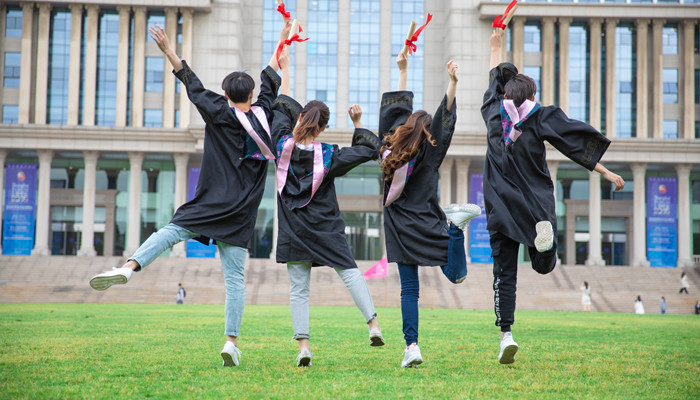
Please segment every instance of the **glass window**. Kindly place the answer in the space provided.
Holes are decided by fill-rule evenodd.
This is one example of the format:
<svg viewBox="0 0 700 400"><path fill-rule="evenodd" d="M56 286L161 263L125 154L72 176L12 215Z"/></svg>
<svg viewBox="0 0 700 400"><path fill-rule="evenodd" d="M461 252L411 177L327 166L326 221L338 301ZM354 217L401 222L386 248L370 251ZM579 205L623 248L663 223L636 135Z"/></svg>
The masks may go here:
<svg viewBox="0 0 700 400"><path fill-rule="evenodd" d="M700 104L700 69L696 69L694 70L695 78L695 89L694 94L695 100L695 104Z"/></svg>
<svg viewBox="0 0 700 400"><path fill-rule="evenodd" d="M158 25L165 29L165 16L163 12L159 12L149 12L147 20L147 33L146 37L148 42L154 42L148 33L150 27Z"/></svg>
<svg viewBox="0 0 700 400"><path fill-rule="evenodd" d="M46 121L50 124L67 124L69 77L70 49L71 25L71 12L66 10L56 10L52 12L51 21L51 26L49 50L49 68L47 102L47 112Z"/></svg>
<svg viewBox="0 0 700 400"><path fill-rule="evenodd" d="M162 57L146 57L146 67L145 78L146 76L145 91L148 92L163 92L163 87L164 61Z"/></svg>
<svg viewBox="0 0 700 400"><path fill-rule="evenodd" d="M588 44L586 26L571 25L569 29L569 117L583 121L588 121L588 83L589 61L589 53L587 49Z"/></svg>
<svg viewBox="0 0 700 400"><path fill-rule="evenodd" d="M21 8L12 7L8 7L6 15L6 26L5 37L11 37L22 38L22 25L23 13Z"/></svg>
<svg viewBox="0 0 700 400"><path fill-rule="evenodd" d="M4 61L4 73L3 86L6 88L19 88L20 77L21 63L21 52L5 52Z"/></svg>
<svg viewBox="0 0 700 400"><path fill-rule="evenodd" d="M540 26L537 24L526 24L524 27L524 52L541 52L541 37Z"/></svg>
<svg viewBox="0 0 700 400"><path fill-rule="evenodd" d="M353 0L350 6L350 35L353 39L350 44L349 65L349 92L348 101L349 105L358 104L362 107L363 113L362 119L364 127L371 129L377 128L378 124L379 102L379 43L376 39L380 34L380 0ZM348 129L354 127L348 115L347 122Z"/></svg>
<svg viewBox="0 0 700 400"><path fill-rule="evenodd" d="M674 104L678 103L678 69L671 69L663 68L663 100L664 104Z"/></svg>
<svg viewBox="0 0 700 400"><path fill-rule="evenodd" d="M692 189L691 188L692 194L692 203L695 204L700 204L700 180L693 180L691 185Z"/></svg>
<svg viewBox="0 0 700 400"><path fill-rule="evenodd" d="M277 3L270 0L265 0L265 6L263 12L263 33L262 56L261 65L266 67L272 55L275 53L279 37L279 33L282 26L282 17L280 13L276 11ZM291 88L291 94L294 98L295 88L293 83L295 79L295 57L297 42L289 47L290 53L289 57L292 68L290 70L290 79L292 83ZM293 19L295 17L296 5L296 0L286 0L284 2L286 11L290 12ZM306 23L301 26L306 30Z"/></svg>
<svg viewBox="0 0 700 400"><path fill-rule="evenodd" d="M181 16L180 15L177 21L177 43L180 44L182 43L182 31L183 17Z"/></svg>
<svg viewBox="0 0 700 400"><path fill-rule="evenodd" d="M663 54L678 54L678 42L677 27L673 25L668 25L663 28L662 39L662 50Z"/></svg>
<svg viewBox="0 0 700 400"><path fill-rule="evenodd" d="M631 137L635 136L636 112L636 83L635 79L636 69L636 53L633 47L634 43L633 29L628 26L618 26L615 31L616 37L615 43L616 49L615 53L616 63L615 61L616 72L615 76L617 93L616 94L616 124L617 136L622 137Z"/></svg>
<svg viewBox="0 0 700 400"><path fill-rule="evenodd" d="M392 50L391 73L391 86L390 90L395 90L398 86L399 71L394 61L403 48L411 21L416 21L419 26L424 24L428 14L424 10L424 0L401 0L403 1L392 1L392 37L391 46ZM424 48L425 42L424 43L425 31L419 37L416 43L417 51L410 58L408 66L407 89L413 92L414 96L413 103L413 110L418 110L424 108L423 101L423 95L424 77L423 73L424 57L425 52ZM446 86L447 83L447 76L444 82ZM435 25L435 20L430 23ZM431 29L429 24L427 29ZM437 105L432 105L432 107L437 107Z"/></svg>
<svg viewBox="0 0 700 400"><path fill-rule="evenodd" d="M119 16L117 12L109 10L102 13L99 18L98 39L97 76L95 121L96 125L107 126L111 126L115 125L116 119L116 98L117 76L117 64L115 61L118 56L119 32Z"/></svg>
<svg viewBox="0 0 700 400"><path fill-rule="evenodd" d="M176 109L175 112L175 118L174 127L176 128L180 127L180 109Z"/></svg>
<svg viewBox="0 0 700 400"><path fill-rule="evenodd" d="M535 94L535 101L538 102L540 101L540 81L541 67L531 66L525 66L522 73L528 76L534 80L537 87L537 91Z"/></svg>
<svg viewBox="0 0 700 400"><path fill-rule="evenodd" d="M666 139L674 139L678 138L678 121L676 120L664 120L663 123L663 138Z"/></svg>
<svg viewBox="0 0 700 400"><path fill-rule="evenodd" d="M337 0L316 0L309 3L308 16L308 32L314 32L313 40L307 42L307 85L306 100L322 100L330 109L329 127L336 127L336 93L337 77L338 7ZM322 94L325 100L321 99Z"/></svg>
<svg viewBox="0 0 700 400"><path fill-rule="evenodd" d="M18 123L18 105L3 105L2 109L3 113L2 118L2 122L6 124Z"/></svg>
<svg viewBox="0 0 700 400"><path fill-rule="evenodd" d="M161 127L162 125L163 113L161 109L144 109L144 127Z"/></svg>

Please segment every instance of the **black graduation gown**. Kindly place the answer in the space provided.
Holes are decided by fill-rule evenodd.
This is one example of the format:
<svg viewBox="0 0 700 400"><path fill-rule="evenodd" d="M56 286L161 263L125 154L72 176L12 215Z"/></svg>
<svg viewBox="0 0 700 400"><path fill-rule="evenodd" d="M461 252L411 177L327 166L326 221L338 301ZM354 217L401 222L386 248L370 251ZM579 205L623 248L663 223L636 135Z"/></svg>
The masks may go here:
<svg viewBox="0 0 700 400"><path fill-rule="evenodd" d="M323 144L327 157L332 150L332 158L322 182L310 202L304 206L310 197L312 189L313 151L300 150L295 146L292 152L286 184L282 192L278 197L278 221L279 225L276 252L276 262L283 263L296 261L309 262L314 266L326 266L343 269L358 268L345 238L345 225L339 209L334 183L334 179L345 174L355 167L369 160L377 159L381 143L373 133L365 129L356 129L353 135L352 146L340 148L336 145ZM282 95L274 102L273 139L278 141L276 157L280 155L284 138L292 135L293 128L302 109L301 105L288 96Z"/></svg>
<svg viewBox="0 0 700 400"><path fill-rule="evenodd" d="M500 103L503 97L505 83L518 73L516 67L509 63L503 63L490 71L489 87L485 93L481 112L487 128L488 140L483 183L487 228L491 232L500 232L515 241L534 248L535 226L537 222L546 220L551 222L556 232L555 200L553 183L547 166L544 142L548 142L568 158L592 172L610 144L610 140L586 123L568 118L560 108L553 106L542 107L528 118L521 127L522 134L506 152L500 113Z"/></svg>
<svg viewBox="0 0 700 400"><path fill-rule="evenodd" d="M388 261L410 265L439 266L447 264L449 238L447 228L446 216L439 205L438 194L439 168L451 143L456 121L456 100L450 110L446 109L446 95L434 114L430 131L437 145L435 147L425 141L421 147L412 172L404 187L402 194L391 204L384 208L384 222L385 238ZM413 92L408 91L383 93L380 111L379 131L381 138L390 134L399 126L403 125L412 113ZM391 181L384 181L384 200L388 194Z"/></svg>
<svg viewBox="0 0 700 400"><path fill-rule="evenodd" d="M202 236L196 239L208 245L209 238L240 247L247 247L254 231L258 208L262 198L267 174L268 161L246 157L251 151L247 133L238 120L225 97L204 88L201 81L183 60L183 68L174 74L183 83L189 98L198 110L205 122L205 139L200 174L194 198L177 209L170 222ZM272 120L271 109L281 82L279 75L269 65L261 73L261 88L257 101L253 104L263 108L270 124ZM254 128L265 143L272 149L272 141L250 110L246 115Z"/></svg>

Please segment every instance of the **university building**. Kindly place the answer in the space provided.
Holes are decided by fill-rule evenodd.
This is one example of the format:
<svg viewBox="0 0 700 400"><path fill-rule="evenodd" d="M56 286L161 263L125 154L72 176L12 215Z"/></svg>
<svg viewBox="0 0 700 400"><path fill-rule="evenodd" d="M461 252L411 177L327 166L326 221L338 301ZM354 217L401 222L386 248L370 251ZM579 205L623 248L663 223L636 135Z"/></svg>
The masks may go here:
<svg viewBox="0 0 700 400"><path fill-rule="evenodd" d="M204 123L148 33L148 27L160 24L207 88L221 93L221 79L234 70L247 70L259 83L259 72L274 52L282 19L275 0L63 0L59 1L0 1L0 112L0 151L3 234L3 254L99 256L130 255L151 233L168 223L175 209L186 201L195 187L203 147ZM537 102L560 106L570 117L590 123L613 141L602 162L626 180L625 190L617 192L596 173L590 173L548 146L548 163L557 199L560 257L564 264L655 266L691 266L700 248L700 0L522 1L508 28L501 56L538 82ZM397 88L398 72L394 59L402 47L411 20L423 25L429 12L434 16L417 41L417 51L409 60L408 88L414 92L414 108L435 112L449 81L444 65L452 58L459 64L457 127L450 150L440 169L440 197L443 204L479 201L479 184L486 151L486 130L479 110L488 80L490 23L509 5L507 1L379 0L286 0L286 9L299 20L310 41L292 44L292 94L301 103L318 98L331 108L331 120L320 140L348 145L353 131L346 111L351 104L362 105L364 126L376 130L381 93ZM376 162L369 162L336 181L348 239L357 260L378 260L383 254L381 175ZM273 164L270 168L250 250L251 258L273 258L276 235ZM473 224L469 247L473 260L488 235ZM163 256L176 257L201 255L181 244Z"/></svg>

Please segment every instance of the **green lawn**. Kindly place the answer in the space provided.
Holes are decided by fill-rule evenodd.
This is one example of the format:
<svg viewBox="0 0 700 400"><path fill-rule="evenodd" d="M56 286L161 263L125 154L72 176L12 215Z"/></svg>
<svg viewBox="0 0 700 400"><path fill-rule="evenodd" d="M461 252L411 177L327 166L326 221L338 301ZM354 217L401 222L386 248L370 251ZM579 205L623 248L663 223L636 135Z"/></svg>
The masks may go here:
<svg viewBox="0 0 700 400"><path fill-rule="evenodd" d="M156 398L315 398L326 399L351 398L383 399L406 398L456 398L555 399L587 398L610 399L699 399L700 395L700 320L696 315L659 315L518 311L513 333L520 347L515 364L508 366L497 364L498 334L491 311L421 309L420 344L425 363L415 369L400 369L403 346L400 309L378 309L387 346L376 348L368 347L367 330L357 309L349 307L311 307L313 367L295 368L296 343L291 341L292 332L288 306L246 306L239 345L244 353L240 367L222 368L219 353L223 344L223 306L35 304L0 304L0 398L124 398L133 399Z"/></svg>

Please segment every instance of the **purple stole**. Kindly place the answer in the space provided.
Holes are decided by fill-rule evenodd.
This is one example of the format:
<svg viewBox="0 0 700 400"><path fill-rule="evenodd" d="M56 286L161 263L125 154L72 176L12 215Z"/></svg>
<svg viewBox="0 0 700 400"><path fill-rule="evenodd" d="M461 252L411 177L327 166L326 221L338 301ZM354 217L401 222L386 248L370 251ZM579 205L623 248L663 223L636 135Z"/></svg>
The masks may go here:
<svg viewBox="0 0 700 400"><path fill-rule="evenodd" d="M262 140L258 134L253 128L245 113L237 108L233 107L235 114L242 126L257 145L266 160L275 160L275 157L266 144ZM258 120L269 137L271 138L270 128L263 109L258 106L252 106L251 109Z"/></svg>

